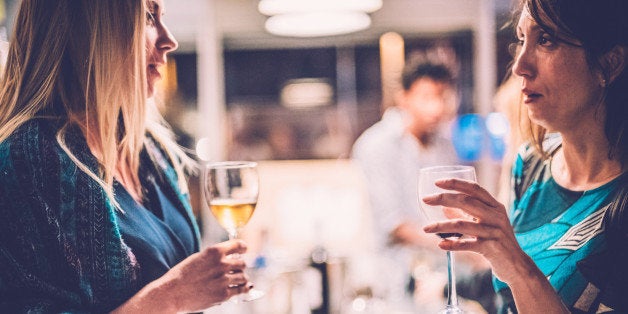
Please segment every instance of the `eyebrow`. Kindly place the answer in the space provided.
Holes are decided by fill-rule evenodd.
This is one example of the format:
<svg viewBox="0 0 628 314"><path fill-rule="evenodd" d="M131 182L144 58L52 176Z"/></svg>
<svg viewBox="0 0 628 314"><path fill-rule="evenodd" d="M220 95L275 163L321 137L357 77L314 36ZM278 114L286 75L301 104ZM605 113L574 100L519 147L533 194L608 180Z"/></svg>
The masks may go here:
<svg viewBox="0 0 628 314"><path fill-rule="evenodd" d="M530 32L536 32L541 31L546 32L538 23L534 22L534 24L529 27ZM518 35L522 33L523 33L523 31L520 26L517 26L516 29L516 34Z"/></svg>

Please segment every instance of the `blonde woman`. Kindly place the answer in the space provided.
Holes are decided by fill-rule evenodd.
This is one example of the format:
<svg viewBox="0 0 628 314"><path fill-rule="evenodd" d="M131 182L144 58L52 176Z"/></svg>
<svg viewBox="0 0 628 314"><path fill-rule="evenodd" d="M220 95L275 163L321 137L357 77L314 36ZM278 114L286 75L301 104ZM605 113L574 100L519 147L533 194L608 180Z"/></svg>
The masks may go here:
<svg viewBox="0 0 628 314"><path fill-rule="evenodd" d="M245 266L241 260L227 258L228 254L245 252L245 243L238 241L225 242L199 251L199 233L187 197L185 172L193 167L193 163L173 141L172 136L149 100L160 77L158 68L166 63L166 54L177 48L177 44L163 22L164 0L23 0L17 18L0 87L0 312L116 312L169 313L198 311L224 301L234 295L248 291L250 285L242 271Z"/></svg>

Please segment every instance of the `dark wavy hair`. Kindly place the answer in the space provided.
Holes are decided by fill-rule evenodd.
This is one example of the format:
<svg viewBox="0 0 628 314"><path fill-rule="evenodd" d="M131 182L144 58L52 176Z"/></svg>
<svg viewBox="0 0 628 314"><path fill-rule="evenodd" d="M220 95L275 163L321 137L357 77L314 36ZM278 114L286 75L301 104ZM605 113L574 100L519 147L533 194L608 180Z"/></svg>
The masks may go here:
<svg viewBox="0 0 628 314"><path fill-rule="evenodd" d="M413 84L421 78L428 78L438 82L442 82L453 85L454 81L454 76L448 67L443 64L417 60L412 60L407 62L403 69L401 77L401 83L404 90L410 90Z"/></svg>
<svg viewBox="0 0 628 314"><path fill-rule="evenodd" d="M516 25L520 15L524 8L528 10L535 21L544 31L555 36L567 44L575 43L584 49L588 63L592 68L601 70L607 83L604 93L605 135L609 143L608 159L619 160L624 168L628 165L628 144L625 132L628 114L628 60L624 60L626 66L620 74L614 79L610 80L610 71L602 64L603 56L617 46L623 46L628 47L628 0L520 0L516 10L513 15L512 25ZM537 125L533 125L530 130L532 139L539 152L542 152L541 145L547 130Z"/></svg>

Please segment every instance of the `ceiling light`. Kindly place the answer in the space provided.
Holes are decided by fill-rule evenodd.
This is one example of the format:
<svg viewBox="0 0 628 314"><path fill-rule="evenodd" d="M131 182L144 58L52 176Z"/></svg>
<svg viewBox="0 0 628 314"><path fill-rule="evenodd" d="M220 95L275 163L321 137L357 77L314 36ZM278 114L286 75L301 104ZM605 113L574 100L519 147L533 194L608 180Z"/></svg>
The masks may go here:
<svg viewBox="0 0 628 314"><path fill-rule="evenodd" d="M359 31L368 28L371 23L370 17L365 12L359 12L343 11L341 12L319 12L282 14L269 17L265 23L265 27L267 31L273 34L281 36L302 37L306 37L329 36L343 34Z"/></svg>
<svg viewBox="0 0 628 314"><path fill-rule="evenodd" d="M260 13L270 16L275 15L300 12L333 11L356 11L368 13L371 13L378 10L382 7L382 0L261 0L258 4L258 9Z"/></svg>
<svg viewBox="0 0 628 314"><path fill-rule="evenodd" d="M305 108L329 105L333 100L333 88L327 80L318 78L303 78L301 79L294 79L287 82L281 91L280 98L283 106L293 108Z"/></svg>

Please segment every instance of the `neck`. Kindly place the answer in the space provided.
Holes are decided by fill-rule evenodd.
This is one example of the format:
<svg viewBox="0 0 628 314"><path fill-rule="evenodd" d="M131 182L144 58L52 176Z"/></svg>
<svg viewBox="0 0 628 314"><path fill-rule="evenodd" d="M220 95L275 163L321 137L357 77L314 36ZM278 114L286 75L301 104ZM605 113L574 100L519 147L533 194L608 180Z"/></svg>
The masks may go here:
<svg viewBox="0 0 628 314"><path fill-rule="evenodd" d="M616 159L609 159L608 155L609 145L602 131L595 133L589 132L588 136L564 134L562 146L553 157L551 162L553 177L560 185L571 190L580 191L591 190L611 181L620 175L623 170L620 162Z"/></svg>
<svg viewBox="0 0 628 314"><path fill-rule="evenodd" d="M141 184L138 180L137 176L133 176L133 170L127 161L128 160L119 159L114 173L114 177L129 193L138 203L142 202ZM90 132L86 137L87 144L91 152L96 158L97 160L101 161L103 157L102 149L98 143L98 136Z"/></svg>
<svg viewBox="0 0 628 314"><path fill-rule="evenodd" d="M433 134L428 132L420 132L411 128L407 128L406 131L409 134L413 136L422 147L428 147L432 144Z"/></svg>

